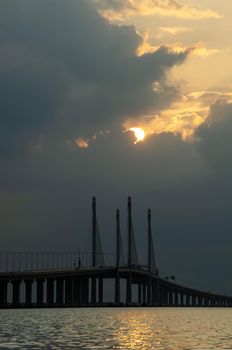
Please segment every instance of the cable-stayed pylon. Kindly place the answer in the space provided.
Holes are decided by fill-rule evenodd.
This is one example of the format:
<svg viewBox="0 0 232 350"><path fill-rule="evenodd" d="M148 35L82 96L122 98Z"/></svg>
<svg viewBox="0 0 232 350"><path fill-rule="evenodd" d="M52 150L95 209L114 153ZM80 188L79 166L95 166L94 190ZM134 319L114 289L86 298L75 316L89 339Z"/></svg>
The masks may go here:
<svg viewBox="0 0 232 350"><path fill-rule="evenodd" d="M139 264L138 256L137 251L136 243L134 235L133 221L132 223L132 238L131 242L132 248L131 246L132 250L131 255L132 264L138 266Z"/></svg>
<svg viewBox="0 0 232 350"><path fill-rule="evenodd" d="M98 220L96 223L97 228L96 233L96 261L98 266L104 266L104 264L105 264L103 251L101 239L100 232L98 224Z"/></svg>
<svg viewBox="0 0 232 350"><path fill-rule="evenodd" d="M119 209L117 209L116 214L116 265L117 267L125 265L125 258L122 241L120 225L120 213Z"/></svg>
<svg viewBox="0 0 232 350"><path fill-rule="evenodd" d="M151 219L151 209L148 209L148 268L149 272L157 273L157 269L155 255L154 247L152 234Z"/></svg>
<svg viewBox="0 0 232 350"><path fill-rule="evenodd" d="M99 228L97 219L96 210L96 199L94 196L92 199L92 265L93 267L100 266L104 265L104 258L101 240Z"/></svg>
<svg viewBox="0 0 232 350"><path fill-rule="evenodd" d="M131 202L131 197L128 197L128 265L129 267L133 265L138 265L138 259L136 245L134 234L132 219Z"/></svg>

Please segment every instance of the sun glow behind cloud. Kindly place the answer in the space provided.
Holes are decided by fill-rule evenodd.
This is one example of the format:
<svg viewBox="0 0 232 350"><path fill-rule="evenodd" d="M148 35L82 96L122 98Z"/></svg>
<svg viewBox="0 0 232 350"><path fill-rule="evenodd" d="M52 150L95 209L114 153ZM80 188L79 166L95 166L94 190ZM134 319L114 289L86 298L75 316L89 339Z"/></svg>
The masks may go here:
<svg viewBox="0 0 232 350"><path fill-rule="evenodd" d="M162 115L157 115L141 118L140 128L127 128L126 131L133 131L135 135L136 139L135 144L141 141L144 141L145 135L147 139L153 135L158 135L164 133L171 133L175 135L179 135L184 141L191 140L193 136L196 129L205 121L206 117L196 112L186 112L175 114L175 112L170 113L162 113ZM124 125L131 125L132 121L128 121ZM141 130L143 132L140 134ZM141 136L144 135L144 137Z"/></svg>
<svg viewBox="0 0 232 350"><path fill-rule="evenodd" d="M146 135L145 134L144 130L142 128L136 127L132 127L130 128L125 130L125 132L131 131L133 132L136 139L134 143L135 144L144 140Z"/></svg>
<svg viewBox="0 0 232 350"><path fill-rule="evenodd" d="M124 130L129 131L134 131L136 139L135 144L140 141L144 141L145 135L147 139L153 135L156 135L164 133L171 133L175 135L179 135L184 141L190 141L194 139L195 132L199 126L206 122L209 114L210 106L219 100L230 102L232 101L232 92L202 91L197 91L184 96L178 101L172 104L170 108L162 111L158 114L143 116L136 120L138 127L134 128L135 120L129 118L123 125Z"/></svg>

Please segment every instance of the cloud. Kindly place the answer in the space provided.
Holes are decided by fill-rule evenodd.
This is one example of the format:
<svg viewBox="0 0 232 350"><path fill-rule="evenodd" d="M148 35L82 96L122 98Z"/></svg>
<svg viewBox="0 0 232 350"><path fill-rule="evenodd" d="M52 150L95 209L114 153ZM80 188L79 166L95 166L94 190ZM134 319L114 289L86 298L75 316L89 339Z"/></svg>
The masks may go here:
<svg viewBox="0 0 232 350"><path fill-rule="evenodd" d="M133 16L137 15L146 16L151 15L155 15L173 17L195 20L199 20L213 18L217 19L222 17L222 15L216 11L209 9L201 10L190 6L178 0L145 0L141 1L133 0L93 0L98 4L101 14L111 21L117 20L116 21Z"/></svg>
<svg viewBox="0 0 232 350"><path fill-rule="evenodd" d="M191 29L186 27L176 26L168 27L164 27L160 26L162 27L158 27L158 31L161 32L156 36L159 38L163 37L165 35L177 36L177 35L191 31Z"/></svg>
<svg viewBox="0 0 232 350"><path fill-rule="evenodd" d="M174 101L170 108L162 110L159 114L141 116L135 119L131 118L125 121L124 125L123 125L126 130L132 127L141 127L145 132L147 137L151 137L154 135L165 133L171 133L175 135L179 135L183 140L192 142L199 138L199 127L207 124L210 119L211 111L212 106L213 106L221 101L228 103L232 100L232 92L208 91L197 91L188 94L180 96L178 100ZM156 83L155 89L161 89Z"/></svg>
<svg viewBox="0 0 232 350"><path fill-rule="evenodd" d="M89 146L88 140L87 140L83 138L79 137L80 138L75 139L73 143L74 146L77 147L84 148L88 148Z"/></svg>
<svg viewBox="0 0 232 350"><path fill-rule="evenodd" d="M210 109L209 114L205 122L198 130L196 135L197 137L197 147L199 151L203 156L207 163L212 167L218 172L223 174L224 177L230 176L232 168L231 151L232 141L232 103L227 101L224 99L219 99L213 104L212 104ZM230 102L231 100L231 94L230 96Z"/></svg>
<svg viewBox="0 0 232 350"><path fill-rule="evenodd" d="M175 43L163 45L162 46L166 47L169 52L180 53L187 52L192 56L196 56L202 58L208 58L209 56L221 53L225 53L228 51L214 48L207 48L204 44L200 43L197 43L193 45L189 46L184 46L180 43L177 42ZM143 40L136 50L137 55L140 56L145 54L146 53L153 53L158 50L160 46L159 45L157 46L150 43L149 33L140 33L140 34L143 39ZM159 33L157 37L161 36L160 35Z"/></svg>
<svg viewBox="0 0 232 350"><path fill-rule="evenodd" d="M203 106L209 106L213 104L218 100L226 100L227 102L231 102L232 100L232 92L230 91L194 91L196 92L189 93L187 96L190 101L197 101Z"/></svg>
<svg viewBox="0 0 232 350"><path fill-rule="evenodd" d="M211 48L204 47L196 45L195 46L193 52L194 55L197 56L204 58L206 58L210 56L216 54L221 53L224 51L222 50Z"/></svg>
<svg viewBox="0 0 232 350"><path fill-rule="evenodd" d="M90 137L79 137L75 139L72 143L72 144L74 147L87 148L94 143L97 139L98 138L104 136L102 135L106 135L110 134L110 131L108 130L103 130L105 131L100 131L95 133L95 134ZM70 144L70 141L67 142Z"/></svg>
<svg viewBox="0 0 232 350"><path fill-rule="evenodd" d="M65 2L59 0L21 1L15 6L15 1L9 0L0 3L0 17L2 32L0 47L4 53L0 62L1 77L0 90L2 98L0 123L1 127L1 156L18 155L24 151L34 147L42 137L45 145L54 142L66 142L66 140L74 140L85 133L94 134L97 129L108 129L114 125L119 127L126 116L134 116L163 108L176 98L177 92L174 86L170 89L166 82L166 74L173 67L184 62L189 54L188 50L177 53L163 47L158 48L155 52L137 56L136 51L143 40L133 26L118 26L112 25L99 15L92 2L87 0L69 0ZM160 81L163 86L162 92L155 92L152 85L156 81Z"/></svg>

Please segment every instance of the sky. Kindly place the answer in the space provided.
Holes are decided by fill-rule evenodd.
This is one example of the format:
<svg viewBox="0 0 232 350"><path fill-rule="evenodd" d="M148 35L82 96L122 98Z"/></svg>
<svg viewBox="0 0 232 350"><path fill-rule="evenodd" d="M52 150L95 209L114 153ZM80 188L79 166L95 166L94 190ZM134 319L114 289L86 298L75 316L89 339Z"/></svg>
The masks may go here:
<svg viewBox="0 0 232 350"><path fill-rule="evenodd" d="M91 197L96 195L99 226L105 252L115 252L115 209L121 210L121 227L126 248L126 215L127 197L132 196L134 229L141 263L146 259L147 207L152 209L153 232L157 261L161 276L175 275L178 283L232 295L231 266L232 227L231 210L232 197L231 182L232 110L231 27L232 3L226 0L142 0L19 0L0 0L0 192L0 251L91 251Z"/></svg>

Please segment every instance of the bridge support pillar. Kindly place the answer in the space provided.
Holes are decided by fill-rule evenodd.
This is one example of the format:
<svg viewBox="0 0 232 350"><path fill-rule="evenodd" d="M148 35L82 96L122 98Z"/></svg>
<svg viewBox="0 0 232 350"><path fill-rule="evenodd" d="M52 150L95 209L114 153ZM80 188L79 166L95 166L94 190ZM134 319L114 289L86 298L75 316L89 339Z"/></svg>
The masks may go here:
<svg viewBox="0 0 232 350"><path fill-rule="evenodd" d="M164 287L161 286L160 289L160 305L163 306L165 305L164 296Z"/></svg>
<svg viewBox="0 0 232 350"><path fill-rule="evenodd" d="M153 306L158 305L158 294L157 285L157 281L153 279L152 281L151 288L151 303Z"/></svg>
<svg viewBox="0 0 232 350"><path fill-rule="evenodd" d="M142 287L141 283L138 283L138 304L141 304L142 302Z"/></svg>
<svg viewBox="0 0 232 350"><path fill-rule="evenodd" d="M56 303L59 305L63 305L64 303L64 279L62 278L58 278L56 281Z"/></svg>
<svg viewBox="0 0 232 350"><path fill-rule="evenodd" d="M127 278L126 293L126 303L127 305L131 304L132 300L132 277L130 272Z"/></svg>
<svg viewBox="0 0 232 350"><path fill-rule="evenodd" d="M101 276L98 281L98 288L99 286L98 291L98 302L101 306L103 303L103 279Z"/></svg>
<svg viewBox="0 0 232 350"><path fill-rule="evenodd" d="M192 295L192 306L195 307L196 305L196 296L194 295Z"/></svg>
<svg viewBox="0 0 232 350"><path fill-rule="evenodd" d="M48 280L47 278L47 305L50 307L54 305L54 281L55 283L54 279L49 278Z"/></svg>
<svg viewBox="0 0 232 350"><path fill-rule="evenodd" d="M73 303L73 279L69 277L65 279L65 304L71 306Z"/></svg>
<svg viewBox="0 0 232 350"><path fill-rule="evenodd" d="M27 307L30 307L32 303L32 289L33 279L31 279L23 281L25 282L25 303Z"/></svg>
<svg viewBox="0 0 232 350"><path fill-rule="evenodd" d="M0 306L3 307L7 305L7 293L8 281L0 281Z"/></svg>
<svg viewBox="0 0 232 350"><path fill-rule="evenodd" d="M198 306L201 307L202 305L202 296L198 296Z"/></svg>
<svg viewBox="0 0 232 350"><path fill-rule="evenodd" d="M20 288L21 280L14 280L12 281L13 289L13 295L12 306L17 307L20 305Z"/></svg>
<svg viewBox="0 0 232 350"><path fill-rule="evenodd" d="M190 295L188 294L186 294L186 306L188 306L189 308L190 304Z"/></svg>
<svg viewBox="0 0 232 350"><path fill-rule="evenodd" d="M120 304L120 280L119 273L117 270L116 274L115 283L115 304Z"/></svg>
<svg viewBox="0 0 232 350"><path fill-rule="evenodd" d="M184 295L181 291L180 296L180 306L182 306L183 308L184 304Z"/></svg>
<svg viewBox="0 0 232 350"><path fill-rule="evenodd" d="M42 306L43 304L43 298L44 294L43 291L44 283L44 279L40 278L38 278L37 280L36 278L37 287L37 291L36 300L37 306Z"/></svg>
<svg viewBox="0 0 232 350"><path fill-rule="evenodd" d="M159 277L157 277L156 282L156 297L155 302L157 306L160 306L161 304L160 289L160 284Z"/></svg>
<svg viewBox="0 0 232 350"><path fill-rule="evenodd" d="M81 301L82 305L88 305L89 301L89 279L85 277L81 279ZM96 303L96 293L95 295L95 302L94 306ZM96 283L96 279L95 278L95 283ZM96 288L96 284L95 285ZM96 290L94 291L96 292Z"/></svg>
<svg viewBox="0 0 232 350"><path fill-rule="evenodd" d="M172 289L169 289L168 293L169 295L168 305L171 306L173 306L173 293Z"/></svg>
<svg viewBox="0 0 232 350"><path fill-rule="evenodd" d="M167 306L169 305L169 298L168 291L167 287L164 287L163 294L164 292L164 305Z"/></svg>
<svg viewBox="0 0 232 350"><path fill-rule="evenodd" d="M151 278L148 279L147 292L147 304L150 305L151 305L152 301L152 297L151 299L152 293L152 285Z"/></svg>
<svg viewBox="0 0 232 350"><path fill-rule="evenodd" d="M146 299L147 295L146 291L146 287L147 287L145 283L143 285L143 305L146 305L147 300Z"/></svg>
<svg viewBox="0 0 232 350"><path fill-rule="evenodd" d="M96 303L96 277L92 277L91 290L91 304L95 305Z"/></svg>
<svg viewBox="0 0 232 350"><path fill-rule="evenodd" d="M73 281L73 299L74 305L79 306L81 306L82 302L81 297L81 279L77 277L75 277Z"/></svg>
<svg viewBox="0 0 232 350"><path fill-rule="evenodd" d="M175 303L175 306L179 306L178 293L178 291L175 291L174 294L175 298L175 302L174 300Z"/></svg>

